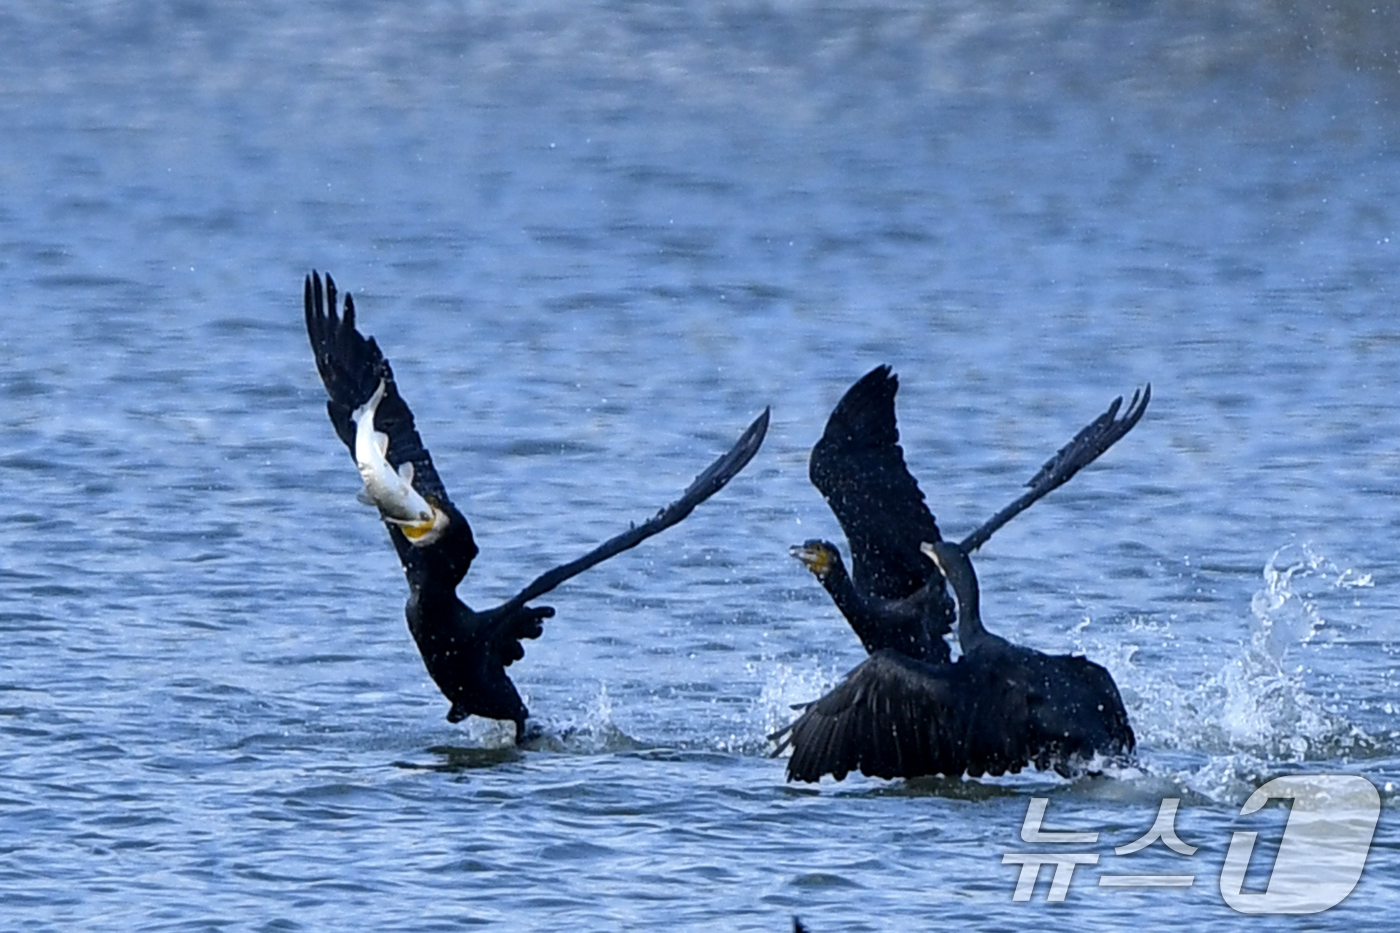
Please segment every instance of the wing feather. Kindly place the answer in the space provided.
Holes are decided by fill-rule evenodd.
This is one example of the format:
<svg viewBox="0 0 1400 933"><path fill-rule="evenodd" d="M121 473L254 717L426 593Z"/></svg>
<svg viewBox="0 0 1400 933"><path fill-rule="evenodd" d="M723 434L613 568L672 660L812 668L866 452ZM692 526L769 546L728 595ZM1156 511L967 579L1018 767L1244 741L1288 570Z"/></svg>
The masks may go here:
<svg viewBox="0 0 1400 933"><path fill-rule="evenodd" d="M814 782L827 773L839 780L852 771L885 778L962 773L962 736L966 732L959 699L961 675L956 665L931 665L911 659L889 649L875 653L848 674L843 682L809 706L793 724L775 736L784 739L777 752L791 746L788 779Z"/></svg>
<svg viewBox="0 0 1400 933"><path fill-rule="evenodd" d="M383 381L386 390L375 412L374 427L387 438L386 459L411 482L412 487L451 516L448 534L436 543L423 548L412 547L396 524L385 522L402 563L412 573L432 572L455 584L466 571L478 551L465 517L453 506L415 426L413 414L398 391L391 366L374 339L361 334L356 327L354 303L351 295L344 296L343 311L337 308L338 293L333 278L313 272L305 279L304 298L305 322L317 369L328 394L327 410L336 432L354 459L356 426L351 414L366 403Z"/></svg>
<svg viewBox="0 0 1400 933"><path fill-rule="evenodd" d="M941 539L939 529L920 488L905 464L895 418L894 401L899 381L886 364L869 372L851 387L833 410L822 436L812 450L809 466L810 480L827 500L850 543L852 577L860 591L891 599L905 598L920 588L934 571L918 549L921 542Z"/></svg>
<svg viewBox="0 0 1400 933"><path fill-rule="evenodd" d="M684 519L701 503L720 490L751 461L765 438L771 415L770 409L766 408L743 433L730 450L720 456L695 478L678 499L662 509L650 519L609 539L579 558L554 568L539 576L500 608L507 612L543 595L574 576L672 526Z"/></svg>
<svg viewBox="0 0 1400 933"><path fill-rule="evenodd" d="M324 290L319 275L314 272L306 278L304 301L307 329L319 373L329 396L326 408L339 437L354 456L355 425L350 414L369 400L382 379L387 388L376 412L374 427L388 438L387 458L397 471L409 463L415 489L446 506L450 501L428 453L416 429L413 414L399 393L391 367L373 338L364 337L356 328L353 298L346 294L342 313L337 314L337 290L332 277L326 274Z"/></svg>
<svg viewBox="0 0 1400 933"><path fill-rule="evenodd" d="M961 542L962 549L970 553L986 542L993 533L1026 508L1073 477L1079 470L1091 463L1131 430L1141 419L1151 398L1151 383L1139 391L1135 391L1120 419L1117 415L1123 401L1122 396L1117 397L1106 410L1082 429L1052 456L1026 484L1029 490L1000 511Z"/></svg>

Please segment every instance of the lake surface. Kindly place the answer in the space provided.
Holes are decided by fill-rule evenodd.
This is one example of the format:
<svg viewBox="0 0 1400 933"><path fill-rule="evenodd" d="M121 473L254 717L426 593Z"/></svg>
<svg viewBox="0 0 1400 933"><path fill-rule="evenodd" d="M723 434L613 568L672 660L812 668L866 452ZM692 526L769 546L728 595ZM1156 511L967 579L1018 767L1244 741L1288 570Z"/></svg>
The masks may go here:
<svg viewBox="0 0 1400 933"><path fill-rule="evenodd" d="M0 463L0 927L19 930L787 930L798 914L814 933L969 927L1390 929L1397 906L1400 604L1400 95L1398 15L1385 5L1248 2L602 3L161 3L0 4L0 393L6 432ZM1115 398L1151 381L1154 399L1142 423L1103 459L998 533L977 557L989 627L1042 650L1086 652L1116 676L1140 741L1140 767L1100 777L786 784L766 736L863 657L857 640L787 546L841 531L806 475L806 457L842 391L879 362L896 368L904 452L947 536L960 537L1012 498L1048 455ZM669 501L768 404L775 414L765 447L744 473L678 527L568 583L545 600L559 612L510 672L551 738L521 753L498 723L451 724L402 622L403 576L330 424L300 319L303 275L331 271L391 360L441 474L483 548L461 593L486 606ZM1381 791L1382 813L1362 882L1340 906L1306 918L1242 916L1223 903L1218 880L1233 831L1260 831L1259 890L1287 811L1240 816L1248 794L1274 776L1362 774ZM1047 903L1048 869L1030 901L1013 901L1023 820L1038 797L1049 798L1046 827L1100 833L1063 903ZM1181 800L1175 828L1197 853L1112 851L1147 832L1164 797ZM1114 890L1096 878L1119 871L1194 874L1191 888Z"/></svg>

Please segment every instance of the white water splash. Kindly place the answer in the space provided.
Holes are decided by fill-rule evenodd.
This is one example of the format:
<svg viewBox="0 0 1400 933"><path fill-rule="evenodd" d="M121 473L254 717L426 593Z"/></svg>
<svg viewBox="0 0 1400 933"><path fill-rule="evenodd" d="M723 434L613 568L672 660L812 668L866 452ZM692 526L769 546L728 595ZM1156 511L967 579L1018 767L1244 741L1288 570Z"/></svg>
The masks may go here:
<svg viewBox="0 0 1400 933"><path fill-rule="evenodd" d="M1234 644L1221 644L1203 657L1199 670L1192 673L1180 659L1169 676L1134 661L1153 642L1165 655L1178 656L1176 637L1168 623L1136 619L1128 629L1141 637L1117 640L1117 644L1081 643L1075 647L1109 669L1123 691L1148 771L1163 773L1153 764L1154 752L1174 779L1196 792L1215 799L1232 799L1284 764L1351 756L1374 747L1375 740L1307 687L1308 665L1294 658L1330 624L1323 607L1336 590L1373 586L1370 575L1339 567L1308 544L1290 544L1278 549L1262 568L1264 586L1252 595L1247 633ZM1199 761L1182 769L1179 752ZM1089 630L1081 624L1074 632L1082 643Z"/></svg>
<svg viewBox="0 0 1400 933"><path fill-rule="evenodd" d="M1349 569L1342 569L1307 543L1291 543L1276 550L1264 567L1265 588L1254 593L1251 608L1259 624L1253 640L1256 647L1265 651L1281 663L1289 648L1296 644L1307 644L1329 624L1319 608L1319 600L1338 591L1374 586L1371 575Z"/></svg>
<svg viewBox="0 0 1400 933"><path fill-rule="evenodd" d="M801 668L781 662L769 662L764 665L766 675L753 714L760 728L764 744L768 745L767 736L793 722L800 713L793 706L811 702L822 696L840 681L845 672L834 668L815 665Z"/></svg>
<svg viewBox="0 0 1400 933"><path fill-rule="evenodd" d="M580 754L595 754L633 750L643 746L622 730L614 720L613 704L606 682L600 681L592 704L577 718L556 723L550 731L554 750Z"/></svg>

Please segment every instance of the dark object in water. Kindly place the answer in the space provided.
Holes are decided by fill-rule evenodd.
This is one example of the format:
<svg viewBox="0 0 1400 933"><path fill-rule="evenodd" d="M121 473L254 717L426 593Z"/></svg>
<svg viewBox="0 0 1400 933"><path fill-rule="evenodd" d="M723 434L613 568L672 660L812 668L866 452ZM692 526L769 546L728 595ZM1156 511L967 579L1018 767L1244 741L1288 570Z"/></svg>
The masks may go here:
<svg viewBox="0 0 1400 933"><path fill-rule="evenodd" d="M978 582L967 551L954 542L936 541L922 546L953 588L957 600L958 634L962 655L956 662L934 664L915 660L889 648L875 652L826 695L807 706L797 721L770 737L779 743L775 756L792 747L787 779L814 782L829 773L839 781L852 770L883 778L1017 773L1027 764L1069 776L1095 757L1124 758L1135 749L1135 740L1118 689L1106 669L1080 656L1047 654L1012 643L985 630L980 615Z"/></svg>
<svg viewBox="0 0 1400 933"><path fill-rule="evenodd" d="M748 428L733 447L702 472L675 502L577 559L542 574L513 598L494 608L478 612L463 604L455 592L478 552L468 521L450 500L414 425L413 415L398 392L390 366L374 340L357 332L352 297L345 295L343 313L337 314L337 294L333 279L313 273L306 278L304 296L306 325L319 373L329 395L327 409L337 434L349 449L365 482L364 497L378 508L405 571L410 592L406 607L407 623L432 678L452 704L447 718L454 723L470 715L516 722L516 742L525 740L528 712L504 668L523 657L522 640L537 638L554 609L527 605L570 578L677 523L734 477L756 455L770 422L767 408Z"/></svg>
<svg viewBox="0 0 1400 933"><path fill-rule="evenodd" d="M849 575L835 544L815 539L789 549L823 584L869 654L886 648L917 660L938 664L950 660L943 636L950 631L955 609L938 570L920 552L921 543L942 540L940 530L902 456L893 402L899 385L889 366L881 365L857 381L837 404L810 456L809 477L827 501L846 535L852 560ZM1140 420L1151 398L1151 385L1134 394L1120 418L1121 396L1042 466L1024 493L962 541L963 550L972 553L1013 517L1072 477L1130 431Z"/></svg>

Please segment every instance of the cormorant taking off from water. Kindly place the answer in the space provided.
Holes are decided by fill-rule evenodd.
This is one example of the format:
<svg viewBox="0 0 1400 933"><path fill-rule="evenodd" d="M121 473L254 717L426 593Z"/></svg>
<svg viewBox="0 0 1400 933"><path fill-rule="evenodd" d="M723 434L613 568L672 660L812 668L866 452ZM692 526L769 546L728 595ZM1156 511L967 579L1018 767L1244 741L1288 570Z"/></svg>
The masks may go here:
<svg viewBox="0 0 1400 933"><path fill-rule="evenodd" d="M454 593L478 552L467 519L453 505L414 426L413 416L397 389L391 369L374 340L360 335L355 326L353 300L346 294L343 313L337 314L336 287L328 274L324 285L314 271L305 281L305 323L320 375L329 395L327 409L337 434L350 450L365 483L364 496L378 508L407 576L410 593L406 608L407 623L432 678L452 704L447 718L454 723L470 715L516 722L516 743L526 738L527 710L504 668L524 656L521 640L538 637L553 608L526 605L575 575L677 523L734 477L758 451L766 432L770 415L766 408L731 449L697 477L680 498L648 520L612 538L580 558L546 572L504 604L484 611L471 610Z"/></svg>
<svg viewBox="0 0 1400 933"><path fill-rule="evenodd" d="M955 542L936 541L923 544L923 551L938 567L956 593L960 658L954 663L933 664L915 660L890 648L875 652L830 692L810 705L795 722L772 737L780 743L774 755L792 747L787 779L814 782L827 773L840 780L853 770L884 778L941 774L947 776L1016 773L1028 764L1068 776L1095 756L1124 757L1134 751L1136 741L1115 683L1105 668L1082 657L1044 654L987 632L981 622L977 579L967 552Z"/></svg>
<svg viewBox="0 0 1400 933"><path fill-rule="evenodd" d="M825 587L869 653L888 648L920 661L946 662L950 655L942 636L950 631L954 608L938 571L920 552L921 543L941 540L940 530L903 458L893 405L899 382L886 364L869 372L850 388L836 406L810 456L809 475L834 512L849 542L852 569L848 575L836 545L815 539L789 549ZM983 544L1005 523L1088 465L1139 422L1151 397L1150 384L1139 395L1136 391L1120 419L1121 396L1046 462L1027 484L1028 490L960 543L969 554Z"/></svg>

